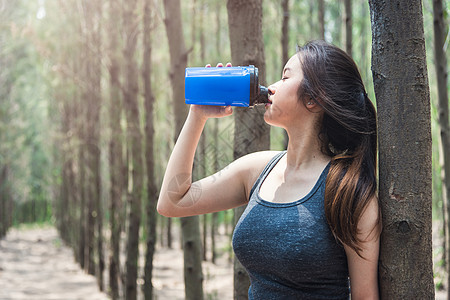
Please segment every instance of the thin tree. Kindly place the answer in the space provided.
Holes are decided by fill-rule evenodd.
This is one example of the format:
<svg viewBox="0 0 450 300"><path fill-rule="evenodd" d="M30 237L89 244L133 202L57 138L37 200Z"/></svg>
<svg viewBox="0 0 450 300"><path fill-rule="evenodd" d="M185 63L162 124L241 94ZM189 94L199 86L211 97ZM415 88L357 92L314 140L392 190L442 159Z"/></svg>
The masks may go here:
<svg viewBox="0 0 450 300"><path fill-rule="evenodd" d="M156 237L156 218L157 190L154 171L155 167L154 154L154 110L153 108L155 100L152 90L151 74L152 66L151 62L152 46L151 36L152 32L152 9L150 0L145 0L143 10L143 60L142 75L144 86L145 123L145 150L147 181L146 218L146 249L145 258L144 281L143 291L145 300L153 300L153 287L152 283L153 265L153 259L155 251Z"/></svg>
<svg viewBox="0 0 450 300"><path fill-rule="evenodd" d="M367 33L367 17L369 8L366 0L360 0L360 2L358 3L361 10L359 20L360 36L359 41L360 39L360 60L359 64L360 70L364 83L367 84L368 74L369 71L367 55L368 44Z"/></svg>
<svg viewBox="0 0 450 300"><path fill-rule="evenodd" d="M372 43L372 68L378 112L380 164L379 173L380 178L379 191L383 220L383 231L381 236L379 268L381 299L434 299L433 267L432 262L432 196L430 104L421 0L383 1L369 0L373 38Z"/></svg>
<svg viewBox="0 0 450 300"><path fill-rule="evenodd" d="M219 151L219 119L215 118L213 121L212 136L214 146L213 155L213 171L218 173L219 169L219 159L218 155ZM221 23L221 13L222 3L218 0L215 5L216 31L216 38L215 42L216 53L217 57L221 57L222 50L221 43L221 32L222 28ZM214 212L211 217L211 229L210 233L211 249L211 262L215 264L217 256L216 243L216 236L218 224L218 212Z"/></svg>
<svg viewBox="0 0 450 300"><path fill-rule="evenodd" d="M290 16L289 7L289 0L283 0L281 5L282 7L283 19L282 24L281 37L282 57L282 61L281 65L283 68L289 59L289 20ZM283 140L284 148L287 149L288 141L288 136L286 131L283 131Z"/></svg>
<svg viewBox="0 0 450 300"><path fill-rule="evenodd" d="M265 83L265 60L262 30L262 0L228 0L227 5L232 64L236 65L255 65L259 70L259 79L261 84ZM269 149L270 145L270 133L269 126L264 122L262 110L258 108L253 109L241 108L234 109L235 121L234 146L234 158L237 159L245 154L261 150ZM238 299L247 299L248 295L249 279L246 271L236 258L234 268L234 297ZM245 208L242 207L234 209L236 223Z"/></svg>
<svg viewBox="0 0 450 300"><path fill-rule="evenodd" d="M290 15L289 8L289 0L282 0L281 4L283 17L282 22L281 39L282 57L281 66L285 65L289 59L289 19Z"/></svg>
<svg viewBox="0 0 450 300"><path fill-rule="evenodd" d="M122 103L120 87L120 76L119 53L118 54L119 45L118 40L119 36L119 32L116 27L117 23L115 16L119 15L119 4L117 0L113 0L109 2L109 11L107 24L108 28L108 35L109 42L108 49L109 65L108 63L109 79L109 122L111 133L109 144L110 187L110 201L109 205L110 211L110 225L111 231L109 249L109 284L110 294L113 300L120 298L119 293L120 263L120 235L122 225L120 215L123 190L122 165L123 165L122 152L122 132L120 124L122 107Z"/></svg>
<svg viewBox="0 0 450 300"><path fill-rule="evenodd" d="M184 73L187 63L188 51L185 46L181 16L180 0L164 0L164 6L166 15L164 20L169 44L170 60L171 65L170 70L170 75L173 93L173 99L172 106L174 110L175 118L175 139L178 137L187 115L187 106L183 104L184 94ZM185 298L189 300L197 300L203 299L203 286L202 257L202 249L198 216L181 218L182 235L183 239L184 259Z"/></svg>
<svg viewBox="0 0 450 300"><path fill-rule="evenodd" d="M83 90L82 105L86 106L83 111L84 115L83 136L84 151L83 156L85 165L83 167L86 178L84 181L84 192L86 208L85 217L85 247L84 251L85 261L85 270L90 274L95 276L95 261L94 257L95 239L95 218L96 214L95 209L95 189L94 185L95 179L94 175L95 169L94 163L95 149L95 128L93 128L93 121L95 112L90 109L95 109L91 103L94 101L92 82L89 80L93 78L92 69L92 60L93 60L91 32L93 25L93 12L90 1L84 0L81 1L82 29L82 36L83 42L82 49L85 59L85 64L83 70L83 77L85 81L83 84Z"/></svg>
<svg viewBox="0 0 450 300"><path fill-rule="evenodd" d="M124 71L125 81L123 92L123 96L127 122L127 130L128 144L130 148L129 168L131 169L131 191L128 196L129 208L126 253L126 280L125 291L126 299L133 300L137 298L137 285L139 249L139 233L141 218L141 207L143 184L143 176L142 135L140 125L140 119L138 99L139 88L138 85L138 68L136 58L136 50L139 31L136 27L138 0L124 0L123 17L125 36L125 45L123 53L125 57L126 63Z"/></svg>
<svg viewBox="0 0 450 300"><path fill-rule="evenodd" d="M352 20L352 0L344 0L345 14L345 48L347 53L351 56L352 56L352 27L353 29Z"/></svg>
<svg viewBox="0 0 450 300"><path fill-rule="evenodd" d="M8 186L8 165L5 164L1 166L0 173L0 230L0 238L3 238L6 234L10 226L8 220L9 220L8 216L12 210L9 210L9 204L11 197L7 194Z"/></svg>
<svg viewBox="0 0 450 300"><path fill-rule="evenodd" d="M319 0L318 3L318 7L319 33L319 38L325 40L325 0Z"/></svg>
<svg viewBox="0 0 450 300"><path fill-rule="evenodd" d="M101 38L102 32L102 1L95 0L91 2L92 6L93 14L92 41L92 60L91 64L92 70L90 81L92 85L92 100L90 110L92 113L92 125L91 127L92 139L90 143L93 175L94 179L92 183L94 203L96 233L97 267L96 275L99 288L102 292L104 290L103 281L103 275L105 267L105 262L103 248L103 210L101 198L101 156L100 133L100 111L102 103L101 78L102 78L101 65L101 55L102 42Z"/></svg>
<svg viewBox="0 0 450 300"><path fill-rule="evenodd" d="M79 90L77 99L74 103L77 114L74 124L74 131L79 144L76 150L77 161L76 166L77 171L75 181L78 206L78 218L77 222L78 234L78 246L74 251L78 252L80 266L83 270L87 270L87 246L86 239L87 213L86 200L87 196L86 179L87 160L86 137L86 124L85 117L87 108L83 100L87 97L86 90L86 86L82 78L85 78L86 70L88 63L86 59L80 59L86 56L86 47L84 46L86 26L83 7L82 2L71 1L69 4L70 10L76 12L78 22L76 24L75 36L77 36L79 41L76 48L80 50L74 54L74 60L78 61L77 67L74 71L75 83L75 87Z"/></svg>
<svg viewBox="0 0 450 300"><path fill-rule="evenodd" d="M198 169L199 179L206 177L207 173L206 164L207 166L206 151L206 141L208 133L207 127L205 127L202 133L199 143ZM200 61L205 62L205 50L206 46L205 41L204 19L206 14L206 6L203 2L205 1L200 0L199 3L200 8L199 15L199 30L200 52ZM209 215L204 213L202 223L203 223L202 237L203 253L202 255L205 262L207 259L207 243L208 223Z"/></svg>
<svg viewBox="0 0 450 300"><path fill-rule="evenodd" d="M443 157L443 167L442 176L443 190L444 226L445 237L444 242L444 261L450 257L449 237L450 235L450 224L449 220L450 212L450 204L447 198L450 194L450 134L448 94L447 77L448 77L446 51L444 50L445 44L446 32L447 30L442 0L433 0L434 34L434 49L435 67L437 79L438 99L438 119L440 130L440 135L442 148L440 149ZM450 264L446 261L447 275L450 269ZM450 286L450 276L448 276L447 286ZM450 297L450 288L448 288L448 297Z"/></svg>

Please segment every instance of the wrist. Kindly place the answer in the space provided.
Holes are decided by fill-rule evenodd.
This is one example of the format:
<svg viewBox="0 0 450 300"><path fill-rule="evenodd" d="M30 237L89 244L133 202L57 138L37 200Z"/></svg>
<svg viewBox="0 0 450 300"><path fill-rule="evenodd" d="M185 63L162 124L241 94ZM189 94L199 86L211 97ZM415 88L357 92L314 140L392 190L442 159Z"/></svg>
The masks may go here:
<svg viewBox="0 0 450 300"><path fill-rule="evenodd" d="M188 122L195 125L203 127L208 119L208 117L197 111L191 107L187 117L187 122Z"/></svg>
<svg viewBox="0 0 450 300"><path fill-rule="evenodd" d="M192 120L190 121L194 121L203 125L204 125L208 119L208 117L203 114L200 110L196 109L194 105L191 105L188 115L188 119Z"/></svg>

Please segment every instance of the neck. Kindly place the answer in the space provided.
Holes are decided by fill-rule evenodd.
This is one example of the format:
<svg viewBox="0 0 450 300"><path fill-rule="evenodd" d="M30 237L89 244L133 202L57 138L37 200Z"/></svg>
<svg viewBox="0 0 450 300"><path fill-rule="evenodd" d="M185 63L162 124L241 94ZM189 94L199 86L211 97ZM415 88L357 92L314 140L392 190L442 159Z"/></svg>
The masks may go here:
<svg viewBox="0 0 450 300"><path fill-rule="evenodd" d="M318 164L322 165L327 163L330 161L330 157L321 152L321 143L318 137L318 133L315 131L311 131L307 130L302 132L294 131L288 131L289 142L288 144L286 157L287 161L287 167L290 169L296 170L302 167L316 166Z"/></svg>

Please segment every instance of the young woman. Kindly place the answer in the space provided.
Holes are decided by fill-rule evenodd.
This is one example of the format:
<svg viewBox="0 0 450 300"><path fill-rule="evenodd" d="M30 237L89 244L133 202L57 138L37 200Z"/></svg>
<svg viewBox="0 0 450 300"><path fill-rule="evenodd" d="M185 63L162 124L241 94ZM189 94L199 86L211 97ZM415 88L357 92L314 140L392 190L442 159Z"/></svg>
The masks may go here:
<svg viewBox="0 0 450 300"><path fill-rule="evenodd" d="M248 204L235 229L233 240L233 247L237 257L248 271L251 281L248 299L349 299L378 299L378 285L377 274L381 221L376 189L376 159L377 141L375 109L368 97L356 65L344 51L320 40L306 44L284 66L281 80L269 86L270 95L264 117L268 124L285 128L289 137L288 149L282 152L264 151L250 154L235 161L218 173L193 183L191 177L195 150L207 119L232 115L232 107L192 106L169 161L161 189L158 205L159 214L171 217L189 216L220 211Z"/></svg>

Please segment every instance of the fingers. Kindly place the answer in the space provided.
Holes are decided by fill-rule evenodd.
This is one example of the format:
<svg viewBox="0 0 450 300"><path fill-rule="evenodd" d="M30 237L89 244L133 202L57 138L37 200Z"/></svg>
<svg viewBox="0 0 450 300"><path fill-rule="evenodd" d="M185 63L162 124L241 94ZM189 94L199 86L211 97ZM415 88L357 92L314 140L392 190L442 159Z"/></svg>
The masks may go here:
<svg viewBox="0 0 450 300"><path fill-rule="evenodd" d="M218 63L216 67L223 67L224 66L223 63ZM226 67L230 67L233 65L229 62L227 62Z"/></svg>
<svg viewBox="0 0 450 300"><path fill-rule="evenodd" d="M224 106L224 111L225 115L231 115L233 111L232 107L230 106L226 106L225 108Z"/></svg>
<svg viewBox="0 0 450 300"><path fill-rule="evenodd" d="M219 63L215 66L218 67L222 67L224 66L223 63ZM227 62L226 67L232 67L232 64L229 62ZM207 68L211 67L211 64L206 64L205 67Z"/></svg>

